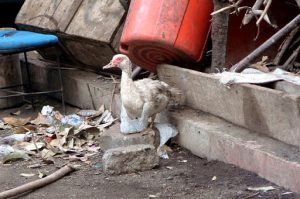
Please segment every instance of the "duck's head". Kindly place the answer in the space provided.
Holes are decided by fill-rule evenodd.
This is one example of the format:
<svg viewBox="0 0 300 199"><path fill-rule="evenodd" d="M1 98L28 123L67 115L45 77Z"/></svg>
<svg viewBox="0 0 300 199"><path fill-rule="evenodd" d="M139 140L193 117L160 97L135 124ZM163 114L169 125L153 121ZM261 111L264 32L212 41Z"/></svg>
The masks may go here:
<svg viewBox="0 0 300 199"><path fill-rule="evenodd" d="M125 55L121 54L116 54L118 55L114 55L111 61L109 61L111 62L102 68L104 69L115 68L119 68L123 71L126 72L131 73L132 69L132 64L129 58Z"/></svg>

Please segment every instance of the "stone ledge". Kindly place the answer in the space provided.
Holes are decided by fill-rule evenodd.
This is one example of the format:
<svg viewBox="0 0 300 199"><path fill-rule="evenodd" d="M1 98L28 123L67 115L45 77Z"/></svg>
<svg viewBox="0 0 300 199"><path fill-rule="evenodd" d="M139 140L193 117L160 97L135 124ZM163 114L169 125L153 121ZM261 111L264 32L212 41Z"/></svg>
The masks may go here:
<svg viewBox="0 0 300 199"><path fill-rule="evenodd" d="M218 160L231 164L233 164L241 168L251 171L268 180L300 194L300 149L297 148L259 134L254 133L206 113L186 108L187 109L177 112L173 112L172 117L173 122L176 123L180 133L178 138L179 144L188 149L197 156L204 157L209 159Z"/></svg>
<svg viewBox="0 0 300 199"><path fill-rule="evenodd" d="M186 99L186 105L194 109L198 109L209 113L255 132L260 133L279 140L291 145L300 146L300 95L285 92L260 86L247 84L237 85L233 85L230 89L220 84L217 78L211 75L174 66L168 65L162 65L158 67L158 74L160 79L182 90Z"/></svg>

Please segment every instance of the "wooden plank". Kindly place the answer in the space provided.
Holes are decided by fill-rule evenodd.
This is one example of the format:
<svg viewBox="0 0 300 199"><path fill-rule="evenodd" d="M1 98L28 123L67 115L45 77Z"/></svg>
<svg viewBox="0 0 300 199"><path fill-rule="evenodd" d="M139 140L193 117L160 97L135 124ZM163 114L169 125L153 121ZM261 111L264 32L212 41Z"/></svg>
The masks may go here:
<svg viewBox="0 0 300 199"><path fill-rule="evenodd" d="M162 65L158 67L158 74L160 79L168 83L177 87L183 91L186 98L186 105L212 114L222 118L235 124L256 132L264 134L282 141L296 146L300 146L300 96L290 94L280 91L259 86L246 84L242 85L233 85L230 89L220 84L217 78L211 75L177 67L168 65Z"/></svg>
<svg viewBox="0 0 300 199"><path fill-rule="evenodd" d="M59 22L58 29L63 32L66 30L69 24L76 13L78 9L83 1L84 0L63 0L60 6L60 12L56 12L54 15L54 18L58 19Z"/></svg>
<svg viewBox="0 0 300 199"><path fill-rule="evenodd" d="M45 15L45 13L51 2L51 0L26 0L23 5L18 14L15 22L19 27L23 27L40 28L39 25L41 20Z"/></svg>
<svg viewBox="0 0 300 199"><path fill-rule="evenodd" d="M95 70L93 71L97 71L101 68L99 67L106 65L111 59L114 54L114 52L112 48L107 44L99 42L91 42L90 40L86 39L72 38L68 38L62 37L62 43L67 50L69 55L76 60L76 62L89 66L89 68Z"/></svg>
<svg viewBox="0 0 300 199"><path fill-rule="evenodd" d="M83 0L56 0L51 3L47 9L45 16L41 21L38 27L42 27L46 29L54 30L62 32L64 32L72 20L72 19L80 6Z"/></svg>
<svg viewBox="0 0 300 199"><path fill-rule="evenodd" d="M3 56L5 55L0 55L0 87L3 87L16 85L20 85L22 82L20 78L20 66L19 57L18 53L13 55L9 55ZM12 98L0 99L0 109L8 108L14 106L21 104L23 100L23 97L16 97ZM9 93L2 91L0 91L0 96L5 96L9 95ZM18 88L13 89L16 90L21 89L20 87L17 89Z"/></svg>
<svg viewBox="0 0 300 199"><path fill-rule="evenodd" d="M16 23L20 26L31 26L34 28L42 29L44 31L46 30L51 32L56 31L64 32L74 16L77 11L83 0L26 0L18 15L16 19Z"/></svg>
<svg viewBox="0 0 300 199"><path fill-rule="evenodd" d="M118 29L122 22L123 15L125 14L125 10L119 1L113 0L97 1L99 0L84 0L77 12L72 21L65 32L67 34L92 39L106 43L110 43L114 37Z"/></svg>

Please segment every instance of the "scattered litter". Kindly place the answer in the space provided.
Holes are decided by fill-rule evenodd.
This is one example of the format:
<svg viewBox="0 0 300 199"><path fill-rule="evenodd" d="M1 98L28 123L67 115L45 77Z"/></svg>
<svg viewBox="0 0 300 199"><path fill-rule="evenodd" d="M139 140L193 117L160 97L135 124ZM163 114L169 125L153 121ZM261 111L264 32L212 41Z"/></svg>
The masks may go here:
<svg viewBox="0 0 300 199"><path fill-rule="evenodd" d="M4 157L9 154L14 152L15 150L12 146L8 145L3 144L5 145L0 145L0 158L3 157Z"/></svg>
<svg viewBox="0 0 300 199"><path fill-rule="evenodd" d="M300 85L300 76L286 71L278 68L276 69L272 72L266 73L256 69L250 68L248 68L241 72L242 73L231 72L223 71L225 72L215 74L215 76L219 78L220 83L229 86L233 84L243 84L247 83L256 84L262 84L283 80L292 83L296 85Z"/></svg>
<svg viewBox="0 0 300 199"><path fill-rule="evenodd" d="M41 142L36 142L38 143L28 143L24 148L25 150L30 151L38 150L44 147L45 147L45 143Z"/></svg>
<svg viewBox="0 0 300 199"><path fill-rule="evenodd" d="M46 128L46 132L52 134L54 134L56 130L57 129L53 126L49 126L51 127Z"/></svg>
<svg viewBox="0 0 300 199"><path fill-rule="evenodd" d="M172 170L173 170L174 167L168 166L166 166L167 169Z"/></svg>
<svg viewBox="0 0 300 199"><path fill-rule="evenodd" d="M284 196L282 195L289 195L294 193L292 192L285 192L280 195Z"/></svg>
<svg viewBox="0 0 300 199"><path fill-rule="evenodd" d="M103 164L101 163L96 163L95 166L96 169L103 169Z"/></svg>
<svg viewBox="0 0 300 199"><path fill-rule="evenodd" d="M175 179L171 176L169 176L165 179L168 180L172 180Z"/></svg>
<svg viewBox="0 0 300 199"><path fill-rule="evenodd" d="M66 116L61 119L62 124L67 124L73 126L79 126L83 123L83 119L79 116L75 114L70 115Z"/></svg>
<svg viewBox="0 0 300 199"><path fill-rule="evenodd" d="M3 164L14 161L19 160L26 160L30 159L29 155L24 152L25 151L14 150L14 151L3 156L2 161Z"/></svg>
<svg viewBox="0 0 300 199"><path fill-rule="evenodd" d="M11 129L12 127L9 125L5 123L1 120L0 121L0 129L4 129L3 130L7 129Z"/></svg>
<svg viewBox="0 0 300 199"><path fill-rule="evenodd" d="M218 179L216 178L218 177L214 176L213 177L211 180L214 181Z"/></svg>
<svg viewBox="0 0 300 199"><path fill-rule="evenodd" d="M261 191L265 192L274 190L276 189L272 186L264 186L262 187L248 187L247 190L252 191Z"/></svg>
<svg viewBox="0 0 300 199"><path fill-rule="evenodd" d="M158 198L160 195L161 194L157 194L155 195L151 194L147 196L150 198Z"/></svg>
<svg viewBox="0 0 300 199"><path fill-rule="evenodd" d="M21 173L20 176L28 178L31 177L35 176L35 174L33 173Z"/></svg>
<svg viewBox="0 0 300 199"><path fill-rule="evenodd" d="M45 172L38 171L38 176L39 178L43 178L47 176L48 174Z"/></svg>
<svg viewBox="0 0 300 199"><path fill-rule="evenodd" d="M8 144L6 145L12 145L16 143L17 142L23 142L30 141L31 137L30 135L26 134L12 134L14 135L10 135L3 138L0 138L0 145L4 144L4 145Z"/></svg>
<svg viewBox="0 0 300 199"><path fill-rule="evenodd" d="M47 105L45 107L44 105L41 111L41 114L45 116L53 116L53 113L54 107Z"/></svg>
<svg viewBox="0 0 300 199"><path fill-rule="evenodd" d="M8 162L20 159L29 159L31 155L37 155L34 151L38 152L38 157L42 159L43 164L40 163L32 165L28 168L39 168L47 164L51 164L55 162L55 158L63 158L72 161L79 161L87 164L91 163L90 158L99 152L100 148L97 139L102 132L116 121L111 112L107 110L105 110L103 105L97 110L82 110L77 112L77 114L63 115L53 109L55 108L47 105L43 107L41 111L35 119L30 121L30 118L12 117L5 117L3 123L0 119L0 128L4 129L6 128L13 129L13 132L24 132L20 134L14 134L1 138L0 136L0 160L3 162Z"/></svg>
<svg viewBox="0 0 300 199"><path fill-rule="evenodd" d="M178 160L179 163L187 163L187 160Z"/></svg>

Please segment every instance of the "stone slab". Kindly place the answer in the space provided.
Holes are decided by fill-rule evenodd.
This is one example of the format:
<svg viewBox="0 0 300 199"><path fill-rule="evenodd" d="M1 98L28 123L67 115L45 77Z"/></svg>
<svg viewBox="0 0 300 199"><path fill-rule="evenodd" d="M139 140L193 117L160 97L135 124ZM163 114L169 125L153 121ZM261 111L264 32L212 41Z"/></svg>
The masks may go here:
<svg viewBox="0 0 300 199"><path fill-rule="evenodd" d="M191 109L186 108L178 112L173 112L172 117L173 122L176 123L179 130L180 131L178 139L180 145L188 149L197 156L204 157L213 160L219 160L231 164L233 164L241 168L251 171L268 180L300 194L300 149L297 147L291 146L260 134L258 134L232 124L221 119L200 111L196 111Z"/></svg>
<svg viewBox="0 0 300 199"><path fill-rule="evenodd" d="M220 84L217 78L212 75L190 70L169 65L162 65L158 67L158 74L160 79L182 90L186 99L186 105L192 108L201 110L222 118L235 124L256 132L275 138L289 144L300 146L300 96L277 90L254 85L245 84L241 85L232 85L230 89Z"/></svg>
<svg viewBox="0 0 300 199"><path fill-rule="evenodd" d="M108 129L104 131L101 135L99 139L99 143L102 150L106 151L106 150L114 148L130 146L130 145L145 144L154 145L155 137L152 135L155 135L155 131L152 134L148 131L152 131L154 130L149 129L146 131L141 133L137 133L125 135L121 133L120 132L120 124L116 123Z"/></svg>
<svg viewBox="0 0 300 199"><path fill-rule="evenodd" d="M107 150L104 154L102 158L103 162L104 171L109 174L121 174L137 172L142 171L149 170L159 165L159 158L156 151L155 147L151 145L131 145L131 146L115 148L113 149Z"/></svg>

